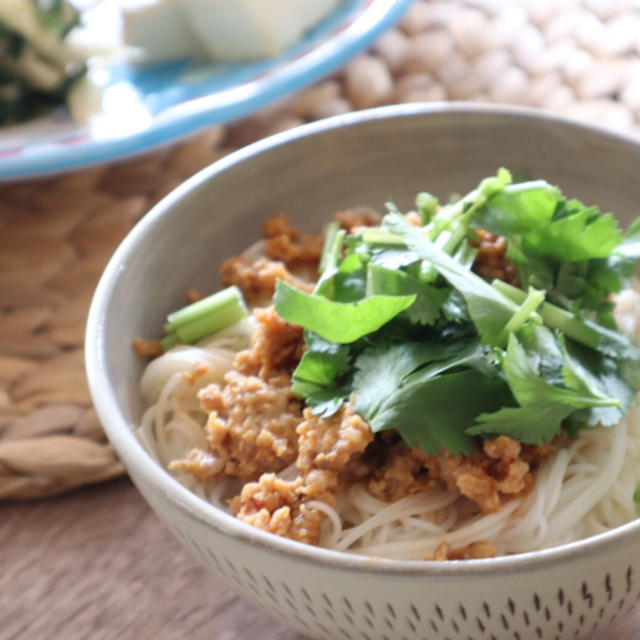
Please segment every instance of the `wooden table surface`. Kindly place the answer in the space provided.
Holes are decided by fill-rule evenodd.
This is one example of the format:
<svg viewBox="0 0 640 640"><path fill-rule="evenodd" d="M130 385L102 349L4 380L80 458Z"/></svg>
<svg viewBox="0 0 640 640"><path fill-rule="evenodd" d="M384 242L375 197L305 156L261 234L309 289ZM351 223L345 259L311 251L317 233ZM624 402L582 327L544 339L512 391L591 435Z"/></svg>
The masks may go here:
<svg viewBox="0 0 640 640"><path fill-rule="evenodd" d="M158 520L129 481L122 479L75 491L56 498L0 505L0 640L116 640L184 640L304 640L301 636L270 620L244 601L187 553ZM640 606L630 616L595 636L591 640L640 640Z"/></svg>

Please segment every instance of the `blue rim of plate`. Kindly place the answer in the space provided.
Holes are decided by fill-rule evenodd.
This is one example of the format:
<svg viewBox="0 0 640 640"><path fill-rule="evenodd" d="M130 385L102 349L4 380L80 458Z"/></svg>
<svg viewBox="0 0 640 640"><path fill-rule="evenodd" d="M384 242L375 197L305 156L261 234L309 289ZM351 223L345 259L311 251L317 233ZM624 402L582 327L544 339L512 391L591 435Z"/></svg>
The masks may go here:
<svg viewBox="0 0 640 640"><path fill-rule="evenodd" d="M244 116L325 76L371 44L378 36L398 21L413 0L351 0L344 3L299 42L277 59L264 63L264 68L254 76L247 78L246 68L240 65L235 66L243 80L222 90L181 101L155 113L148 126L129 134L100 138L92 137L91 129L71 128L62 134L36 137L21 143L6 143L0 131L0 182L52 175L139 155L181 139L216 124L222 124ZM10 129L13 138L20 135L21 125ZM37 130L37 121L29 125Z"/></svg>

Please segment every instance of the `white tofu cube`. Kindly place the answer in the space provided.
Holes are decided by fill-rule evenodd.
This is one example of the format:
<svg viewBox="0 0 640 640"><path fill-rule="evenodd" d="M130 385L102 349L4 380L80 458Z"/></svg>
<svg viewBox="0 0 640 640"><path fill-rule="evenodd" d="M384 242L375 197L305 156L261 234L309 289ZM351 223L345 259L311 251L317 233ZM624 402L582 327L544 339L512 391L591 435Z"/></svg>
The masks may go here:
<svg viewBox="0 0 640 640"><path fill-rule="evenodd" d="M304 33L323 18L338 4L338 0L183 0L187 17L204 48L212 59L232 61L257 59L277 55L301 38Z"/></svg>
<svg viewBox="0 0 640 640"><path fill-rule="evenodd" d="M185 0L128 0L122 10L122 39L125 45L141 49L144 53L144 59L155 62L194 57L200 58L205 57L206 53L195 36L185 13Z"/></svg>

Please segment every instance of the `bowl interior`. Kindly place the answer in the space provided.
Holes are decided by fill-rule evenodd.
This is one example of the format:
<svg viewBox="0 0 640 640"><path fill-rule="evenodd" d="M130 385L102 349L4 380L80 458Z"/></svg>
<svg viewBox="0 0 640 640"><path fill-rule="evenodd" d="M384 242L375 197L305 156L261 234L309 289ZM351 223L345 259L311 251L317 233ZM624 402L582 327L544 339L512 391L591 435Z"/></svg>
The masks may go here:
<svg viewBox="0 0 640 640"><path fill-rule="evenodd" d="M393 199L402 210L411 207L416 193L425 189L445 199L451 192L464 192L501 166L558 184L566 194L614 213L626 223L636 215L640 192L637 170L640 165L640 146L630 140L527 111L460 106L417 106L413 105L352 114L288 132L238 152L197 175L165 199L139 223L118 250L102 278L90 315L87 348L89 380L96 404L109 435L127 466L143 455L142 449L124 451L120 445L124 425L137 425L143 409L137 388L143 365L130 346L136 336L158 337L166 313L182 305L185 292L194 286L207 294L219 288L218 267L223 260L238 253L260 237L262 219L283 211L303 230L318 233L334 211L364 204L382 211L386 200Z"/></svg>

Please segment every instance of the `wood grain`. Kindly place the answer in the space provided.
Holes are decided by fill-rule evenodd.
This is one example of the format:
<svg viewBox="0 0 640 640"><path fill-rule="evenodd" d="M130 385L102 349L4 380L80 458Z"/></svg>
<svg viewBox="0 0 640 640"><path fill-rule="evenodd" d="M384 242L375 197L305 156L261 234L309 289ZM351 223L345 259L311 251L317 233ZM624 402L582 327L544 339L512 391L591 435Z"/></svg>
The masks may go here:
<svg viewBox="0 0 640 640"><path fill-rule="evenodd" d="M302 636L265 617L190 556L161 524L128 480L123 479L71 492L58 498L27 503L6 503L0 506L0 636L4 640L147 640L305 640ZM590 640L640 640L640 607L629 616Z"/></svg>
<svg viewBox="0 0 640 640"><path fill-rule="evenodd" d="M164 528L128 481L120 480L93 488L80 490L56 499L20 504L4 504L0 510L0 636L3 640L60 639L70 640L135 639L155 638L169 640L187 638L191 640L250 638L269 640L303 640L298 635L263 617L193 559Z"/></svg>

